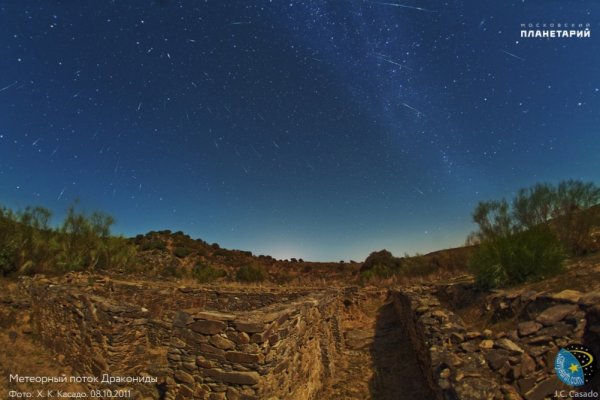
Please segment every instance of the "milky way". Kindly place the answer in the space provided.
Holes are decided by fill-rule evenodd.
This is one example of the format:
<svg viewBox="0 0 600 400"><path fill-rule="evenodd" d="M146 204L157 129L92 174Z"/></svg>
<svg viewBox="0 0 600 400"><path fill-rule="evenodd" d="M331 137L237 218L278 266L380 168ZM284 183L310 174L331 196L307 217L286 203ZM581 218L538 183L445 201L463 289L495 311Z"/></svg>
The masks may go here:
<svg viewBox="0 0 600 400"><path fill-rule="evenodd" d="M181 230L208 241L283 258L294 257L317 260L363 259L369 252L383 247L399 255L461 245L472 227L469 214L478 201L509 196L520 187L570 178L600 181L600 89L599 6L596 1L286 1L0 1L0 203L15 208L41 203L60 214L75 201L85 210L101 209L117 217L116 232L132 236L153 229ZM521 25L541 23L590 24L591 38L521 38Z"/></svg>

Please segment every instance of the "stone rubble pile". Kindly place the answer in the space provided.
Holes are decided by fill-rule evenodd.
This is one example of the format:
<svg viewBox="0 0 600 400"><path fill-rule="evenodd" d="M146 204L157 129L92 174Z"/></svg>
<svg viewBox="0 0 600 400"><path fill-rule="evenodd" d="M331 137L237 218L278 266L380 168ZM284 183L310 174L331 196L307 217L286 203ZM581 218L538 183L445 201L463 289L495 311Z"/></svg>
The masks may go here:
<svg viewBox="0 0 600 400"><path fill-rule="evenodd" d="M585 293L570 290L554 293L540 293L524 291L498 293L489 297L483 306L496 322L510 321L505 330L483 330L469 329L461 318L441 305L435 294L448 288L421 286L393 294L399 298L405 297L414 313L414 322L422 333L424 344L429 349L430 370L443 399L473 399L540 400L548 398L557 390L573 390L561 383L554 373L554 359L559 349L571 343L583 343L597 349L600 337L600 292Z"/></svg>

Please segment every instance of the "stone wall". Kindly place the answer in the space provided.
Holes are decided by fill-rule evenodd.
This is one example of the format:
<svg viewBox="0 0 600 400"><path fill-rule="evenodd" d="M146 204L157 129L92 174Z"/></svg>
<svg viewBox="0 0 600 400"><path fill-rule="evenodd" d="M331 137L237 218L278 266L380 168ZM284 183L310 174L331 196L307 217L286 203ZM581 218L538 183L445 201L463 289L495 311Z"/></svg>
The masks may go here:
<svg viewBox="0 0 600 400"><path fill-rule="evenodd" d="M599 323L597 305L600 301L600 294L596 292L584 293L572 290L564 290L560 292L538 292L524 289L499 291L486 295L472 296L473 287L453 285L432 287L429 292L446 301L446 309L428 311L433 317L435 312L442 319L455 320L461 326L454 331L445 332L432 324L425 330L432 331L441 344L435 352L450 354L450 360L457 359L457 365L448 369L449 382L441 381L450 391L454 391L460 399L481 398L501 398L501 393L508 399L542 400L550 396L557 390L572 390L555 376L554 361L559 348L571 343L581 343L591 347L598 355ZM490 384L473 386L471 393L482 393L481 387L497 387L496 397L476 396L462 391L457 376L466 375L467 368L459 360L470 356L477 364L480 375L488 377ZM472 327L467 330L461 319L448 309L457 306L463 309L465 298L476 302L480 306L470 307L472 311L479 308L479 322L494 328L480 331ZM596 382L585 386L581 390L599 389L596 376Z"/></svg>
<svg viewBox="0 0 600 400"><path fill-rule="evenodd" d="M502 399L502 392L496 378L487 365L483 354L478 351L478 346L471 348L471 340L479 342L482 338L480 333L467 331L461 319L455 314L443 308L437 298L432 295L432 288L425 286L421 286L394 291L390 293L403 324L414 326L412 336L416 339L411 339L419 354L420 367L426 376L432 392L437 394L438 399L451 400Z"/></svg>
<svg viewBox="0 0 600 400"><path fill-rule="evenodd" d="M140 288L129 285L116 285L109 280L77 285L57 285L44 280L25 281L20 290L30 296L34 332L44 344L82 376L156 377L157 383L90 385L90 388L132 389L137 399L314 399L328 377L335 373L336 354L343 346L339 333L340 296L338 292L325 290L309 295L302 292L269 293L247 292L228 292L200 289L172 288ZM138 300L142 305L124 301L119 295L128 300ZM181 304L192 307L182 308Z"/></svg>
<svg viewBox="0 0 600 400"><path fill-rule="evenodd" d="M168 374L167 348L172 332L171 326L168 322L152 318L150 312L144 308L76 291L69 287L40 284L28 287L31 298L31 308L33 332L45 345L55 353L60 361L69 365L81 376L94 376L100 379L105 372L112 376L129 377L153 376L163 381ZM135 385L134 392L138 398L158 398L156 385ZM90 388L109 388L116 389L125 387L112 385L91 385Z"/></svg>
<svg viewBox="0 0 600 400"><path fill-rule="evenodd" d="M337 350L334 333L339 323L337 319L339 302L336 294L324 293L302 298L282 306L274 306L251 313L232 313L180 311L174 322L174 334L168 354L171 368L175 371L174 380L169 380L169 389L181 398L199 397L204 399L208 394L211 399L312 399L320 389L322 384L335 370L333 356Z"/></svg>

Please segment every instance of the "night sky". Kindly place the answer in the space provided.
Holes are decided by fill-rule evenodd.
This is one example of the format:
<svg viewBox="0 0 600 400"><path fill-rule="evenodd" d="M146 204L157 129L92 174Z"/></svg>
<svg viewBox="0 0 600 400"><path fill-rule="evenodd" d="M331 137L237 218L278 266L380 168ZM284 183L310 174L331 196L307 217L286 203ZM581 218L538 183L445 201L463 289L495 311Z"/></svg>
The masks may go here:
<svg viewBox="0 0 600 400"><path fill-rule="evenodd" d="M461 245L473 227L470 214L478 201L511 196L519 187L571 178L600 182L600 3L596 0L492 0L438 1L431 0L225 1L0 0L0 203L15 209L38 204L54 210L57 222L77 198L80 210L103 210L117 219L114 231L128 236L160 229L180 230L209 242L282 258L299 257L310 260L363 260L371 251L386 248L399 256ZM520 38L521 23L590 23L591 38Z"/></svg>

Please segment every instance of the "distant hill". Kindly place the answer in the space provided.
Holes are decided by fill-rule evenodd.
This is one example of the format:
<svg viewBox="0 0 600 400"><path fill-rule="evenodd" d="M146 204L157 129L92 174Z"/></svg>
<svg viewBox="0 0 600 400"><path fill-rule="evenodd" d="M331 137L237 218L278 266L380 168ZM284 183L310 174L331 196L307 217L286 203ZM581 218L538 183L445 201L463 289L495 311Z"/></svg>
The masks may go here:
<svg viewBox="0 0 600 400"><path fill-rule="evenodd" d="M129 240L138 248L138 267L140 272L169 277L195 277L204 282L223 280L229 281L233 280L268 281L279 283L287 283L292 281L299 283L322 279L334 281L349 281L358 271L360 264L355 262L308 262L301 259L278 260L268 255L253 255L250 251L223 249L216 243L211 244L200 239L194 239L182 232L174 232L167 230L150 232L144 235L139 235Z"/></svg>

